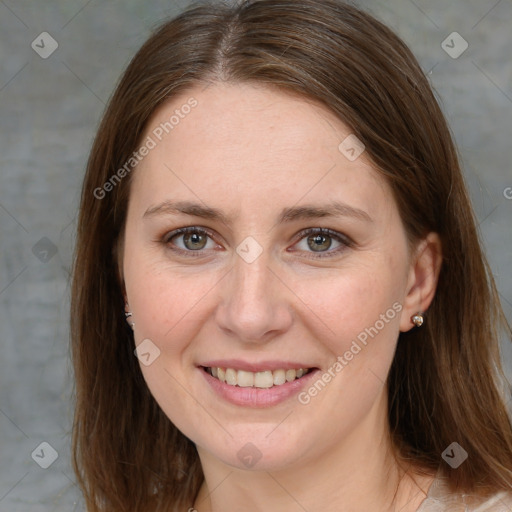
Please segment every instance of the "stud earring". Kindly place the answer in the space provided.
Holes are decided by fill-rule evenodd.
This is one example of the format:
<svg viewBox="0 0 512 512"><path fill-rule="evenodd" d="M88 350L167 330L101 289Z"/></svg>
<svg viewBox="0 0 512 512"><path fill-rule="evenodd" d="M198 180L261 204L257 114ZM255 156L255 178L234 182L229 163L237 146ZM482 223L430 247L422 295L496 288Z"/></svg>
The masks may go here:
<svg viewBox="0 0 512 512"><path fill-rule="evenodd" d="M424 322L424 318L422 313L420 312L418 312L418 313L412 316L411 319L412 323L417 327L421 327L422 326Z"/></svg>
<svg viewBox="0 0 512 512"><path fill-rule="evenodd" d="M131 317L133 316L132 313L128 310L129 308L129 306L126 302L125 307L125 314L126 320L132 329L133 331L135 324L134 322L133 322Z"/></svg>

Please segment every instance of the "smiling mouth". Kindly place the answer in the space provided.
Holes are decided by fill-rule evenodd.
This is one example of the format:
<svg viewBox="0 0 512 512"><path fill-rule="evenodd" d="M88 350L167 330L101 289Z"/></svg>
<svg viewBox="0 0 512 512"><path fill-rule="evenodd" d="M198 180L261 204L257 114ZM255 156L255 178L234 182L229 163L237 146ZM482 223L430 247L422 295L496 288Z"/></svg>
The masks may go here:
<svg viewBox="0 0 512 512"><path fill-rule="evenodd" d="M247 387L262 388L267 389L276 386L280 386L287 383L301 378L305 375L311 372L315 368L284 369L280 369L272 371L270 370L255 372L240 370L236 370L231 368L211 367L202 367L204 371L213 377L230 386Z"/></svg>

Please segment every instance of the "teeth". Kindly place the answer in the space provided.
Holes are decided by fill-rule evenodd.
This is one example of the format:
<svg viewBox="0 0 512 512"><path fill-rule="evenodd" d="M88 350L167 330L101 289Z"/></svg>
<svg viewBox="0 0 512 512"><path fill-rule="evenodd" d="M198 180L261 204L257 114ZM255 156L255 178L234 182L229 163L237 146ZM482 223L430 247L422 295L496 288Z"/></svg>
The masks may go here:
<svg viewBox="0 0 512 512"><path fill-rule="evenodd" d="M281 385L285 383L286 381L286 374L285 370L277 370L273 372L273 384L276 385Z"/></svg>
<svg viewBox="0 0 512 512"><path fill-rule="evenodd" d="M264 371L262 372L256 372L254 375L254 387L263 388L269 388L273 386L273 375L271 371Z"/></svg>
<svg viewBox="0 0 512 512"><path fill-rule="evenodd" d="M233 386L237 384L237 373L234 369L228 368L225 373L225 379L226 383Z"/></svg>
<svg viewBox="0 0 512 512"><path fill-rule="evenodd" d="M281 369L273 371L250 372L242 370L237 370L230 368L224 369L217 366L212 368L207 368L208 373L229 385L243 387L269 388L273 386L278 386L301 377L309 372L309 369L289 369L287 370Z"/></svg>
<svg viewBox="0 0 512 512"><path fill-rule="evenodd" d="M255 381L255 377L253 373L251 372L244 371L240 370L237 372L233 371L236 375L235 383L231 385L237 385L241 387L250 387L254 386Z"/></svg>
<svg viewBox="0 0 512 512"><path fill-rule="evenodd" d="M292 369L288 369L290 370L286 370L286 380L289 382L295 380L297 374L296 370Z"/></svg>

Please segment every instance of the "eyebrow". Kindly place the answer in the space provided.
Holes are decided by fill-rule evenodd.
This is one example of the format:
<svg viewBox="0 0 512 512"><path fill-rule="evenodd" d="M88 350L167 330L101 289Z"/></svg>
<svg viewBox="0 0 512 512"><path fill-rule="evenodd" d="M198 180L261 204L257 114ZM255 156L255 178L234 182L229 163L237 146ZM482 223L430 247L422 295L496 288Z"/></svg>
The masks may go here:
<svg viewBox="0 0 512 512"><path fill-rule="evenodd" d="M320 207L307 205L298 207L286 208L283 210L279 218L279 223L289 222L299 220L320 218L329 217L349 217L368 222L373 222L373 220L366 211L338 202L332 202Z"/></svg>
<svg viewBox="0 0 512 512"><path fill-rule="evenodd" d="M183 214L200 217L206 219L217 221L227 224L229 224L229 218L219 210L202 204L188 201L172 201L168 200L147 209L143 216L144 218L159 215Z"/></svg>
<svg viewBox="0 0 512 512"><path fill-rule="evenodd" d="M319 206L309 205L291 207L283 209L278 219L278 223L283 223L301 220L313 219L329 217L348 217L367 222L374 222L368 213L362 210L340 202L332 202L325 205ZM182 214L199 217L210 220L219 221L227 225L231 225L231 219L218 209L209 207L203 204L186 201L172 201L168 200L147 209L143 216L144 218L160 215L171 215Z"/></svg>

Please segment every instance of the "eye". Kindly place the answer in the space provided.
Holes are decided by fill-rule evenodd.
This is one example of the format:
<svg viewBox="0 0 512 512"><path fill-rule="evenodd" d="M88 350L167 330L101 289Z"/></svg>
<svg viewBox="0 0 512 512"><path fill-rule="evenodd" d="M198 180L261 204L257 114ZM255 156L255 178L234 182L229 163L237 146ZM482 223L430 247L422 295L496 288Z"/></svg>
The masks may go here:
<svg viewBox="0 0 512 512"><path fill-rule="evenodd" d="M181 228L170 233L165 237L165 243L170 245L179 250L187 252L213 249L218 246L213 240L211 234L203 228L195 227L188 227L184 228Z"/></svg>
<svg viewBox="0 0 512 512"><path fill-rule="evenodd" d="M307 237L307 243L310 249L315 252L322 252L328 250L332 245L333 240L331 236L322 234L315 234Z"/></svg>
<svg viewBox="0 0 512 512"><path fill-rule="evenodd" d="M329 229L323 228L315 228L302 231L297 236L302 238L295 244L293 251L299 250L309 253L317 253L312 257L321 257L337 255L338 254L345 249L352 246L352 242L347 236Z"/></svg>

